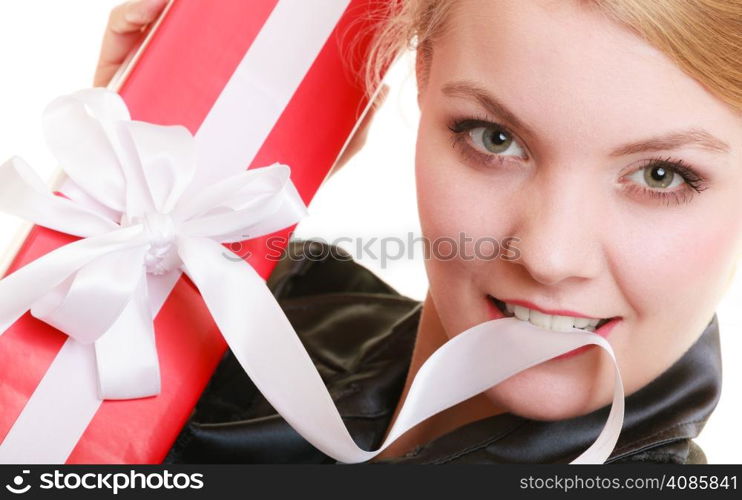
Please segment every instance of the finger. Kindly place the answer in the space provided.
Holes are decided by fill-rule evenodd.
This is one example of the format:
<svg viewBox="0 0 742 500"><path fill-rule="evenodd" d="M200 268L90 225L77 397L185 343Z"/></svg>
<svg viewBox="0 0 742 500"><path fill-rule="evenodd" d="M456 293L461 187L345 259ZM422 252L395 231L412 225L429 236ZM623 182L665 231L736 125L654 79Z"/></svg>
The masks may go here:
<svg viewBox="0 0 742 500"><path fill-rule="evenodd" d="M110 14L107 30L117 34L123 34L141 30L143 26L155 20L166 4L168 0L129 0L113 8Z"/></svg>
<svg viewBox="0 0 742 500"><path fill-rule="evenodd" d="M101 50L94 78L94 86L105 86L141 37L142 30L150 23L154 21L161 12L167 3L167 0L135 0L121 4L114 8L111 12L102 43Z"/></svg>

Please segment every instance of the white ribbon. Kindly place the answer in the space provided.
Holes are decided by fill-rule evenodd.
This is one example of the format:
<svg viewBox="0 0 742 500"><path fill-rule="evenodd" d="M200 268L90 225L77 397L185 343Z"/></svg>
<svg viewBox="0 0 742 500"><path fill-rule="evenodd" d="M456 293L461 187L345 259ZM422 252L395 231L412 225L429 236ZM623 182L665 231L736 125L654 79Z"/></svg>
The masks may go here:
<svg viewBox="0 0 742 500"><path fill-rule="evenodd" d="M421 367L383 446L373 452L360 449L351 438L311 358L263 279L242 258L224 256L229 252L222 244L265 235L296 223L307 211L289 176L290 168L280 164L248 170L182 195L192 183L197 169L209 169L208 158L195 158L193 137L183 126L162 126L131 120L123 100L114 92L98 87L55 99L44 112L44 131L49 146L72 181L96 203L86 205L47 193L44 185L23 160L14 156L0 167L0 209L49 228L83 238L34 261L0 281L0 335L27 311L81 343L95 343L99 398L126 399L157 395L160 390L159 371L148 291L148 277L180 269L194 282L231 350L260 391L289 424L317 448L340 462L355 463L370 460L417 423L486 389L527 368L584 345L596 344L608 352L615 367L614 401L607 423L594 444L572 463L603 463L616 444L623 422L623 386L611 345L599 335L577 329L567 332L547 331L513 318L488 321L459 334L438 349Z"/></svg>
<svg viewBox="0 0 742 500"><path fill-rule="evenodd" d="M267 234L297 222L307 209L289 179L290 168L282 164L247 170L204 188L188 199L180 198L196 173L193 136L183 126L159 126L131 120L122 99L114 92L97 87L56 99L46 109L43 116L46 140L68 176L90 196L108 209L98 212L67 199L49 194L43 183L21 158L13 157L0 167L0 209L61 232L84 237L27 265L0 282L0 333L6 329L30 308L33 315L82 343L95 343L98 366L99 395L100 399L126 399L156 395L160 392L159 373L151 315L147 299L147 273L160 274L189 263L179 260L180 246L208 238L214 245L208 249L233 268L237 266L222 256L229 251L219 243L238 241ZM127 320L126 328L112 328L121 317ZM252 278L251 287L264 286L261 279ZM134 314L121 314L129 307Z"/></svg>

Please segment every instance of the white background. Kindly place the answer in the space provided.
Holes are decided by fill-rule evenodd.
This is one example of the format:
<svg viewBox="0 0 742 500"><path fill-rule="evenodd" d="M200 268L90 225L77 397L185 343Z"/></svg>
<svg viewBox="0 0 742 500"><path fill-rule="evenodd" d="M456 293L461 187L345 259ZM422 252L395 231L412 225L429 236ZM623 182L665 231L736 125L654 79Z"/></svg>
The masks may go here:
<svg viewBox="0 0 742 500"><path fill-rule="evenodd" d="M412 247L412 258L401 258L382 264L379 259L357 249L357 241L393 236L406 240L408 236L419 237L413 174L414 144L418 117L411 57L406 57L392 68L387 78L392 90L384 106L379 110L371 128L366 147L323 185L310 206L310 215L299 224L295 236L302 238L320 238L345 248L357 260L405 295L422 301L427 286L420 243ZM0 5L0 163L12 155L20 155L49 180L56 168L54 160L44 146L40 119L44 106L53 98L91 85L104 28L111 8L118 4L119 0L4 0ZM742 306L742 278L738 276L718 310L721 326L724 375L722 399L698 440L710 463L742 463L741 441L739 427L739 387L742 380L742 363L737 361L742 353ZM21 223L0 213L0 252L9 245ZM351 238L351 243L335 240L341 237ZM372 244L371 249L378 254L380 246Z"/></svg>

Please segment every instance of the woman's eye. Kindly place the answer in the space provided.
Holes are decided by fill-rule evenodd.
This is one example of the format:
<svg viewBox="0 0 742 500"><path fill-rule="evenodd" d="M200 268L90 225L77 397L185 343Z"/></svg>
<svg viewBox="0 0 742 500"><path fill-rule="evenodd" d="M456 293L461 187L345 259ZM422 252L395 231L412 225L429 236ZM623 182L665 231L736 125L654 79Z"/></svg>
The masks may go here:
<svg viewBox="0 0 742 500"><path fill-rule="evenodd" d="M699 175L695 169L678 160L656 158L646 161L644 165L624 177L628 180L627 189L633 194L679 204L688 202L692 199L694 194L699 193L708 188L706 179Z"/></svg>
<svg viewBox="0 0 742 500"><path fill-rule="evenodd" d="M453 121L447 126L452 133L452 145L468 160L475 163L489 166L502 165L514 157L524 161L529 159L526 150L510 131L506 127L494 122L481 118L466 118Z"/></svg>
<svg viewBox="0 0 742 500"><path fill-rule="evenodd" d="M495 126L478 126L469 130L469 135L474 147L484 154L492 154L525 158L526 155L523 149L513 137L507 131Z"/></svg>
<svg viewBox="0 0 742 500"><path fill-rule="evenodd" d="M685 182L682 176L678 174L673 170L662 165L647 165L631 174L628 178L640 184L644 183L648 188L665 190L677 187Z"/></svg>

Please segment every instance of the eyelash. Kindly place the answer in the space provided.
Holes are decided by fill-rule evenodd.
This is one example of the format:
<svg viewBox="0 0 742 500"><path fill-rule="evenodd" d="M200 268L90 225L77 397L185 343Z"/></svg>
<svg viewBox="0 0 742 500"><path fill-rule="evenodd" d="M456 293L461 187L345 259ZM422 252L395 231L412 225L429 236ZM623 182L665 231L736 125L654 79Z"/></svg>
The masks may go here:
<svg viewBox="0 0 742 500"><path fill-rule="evenodd" d="M632 170L626 176L645 169L661 166L682 177L685 188L673 191L662 191L640 186L632 181L627 189L633 194L637 194L661 201L668 205L672 203L679 205L689 202L695 194L707 189L706 180L693 169L680 159L676 160L671 157L664 157L657 156L644 161L640 167ZM481 116L475 116L470 118L454 119L449 123L448 128L452 134L452 147L458 150L466 159L487 165L496 164L501 165L508 161L507 155L494 154L488 155L476 150L467 143L466 137L471 130L480 127L492 127L504 132L520 143L519 139L505 126Z"/></svg>

